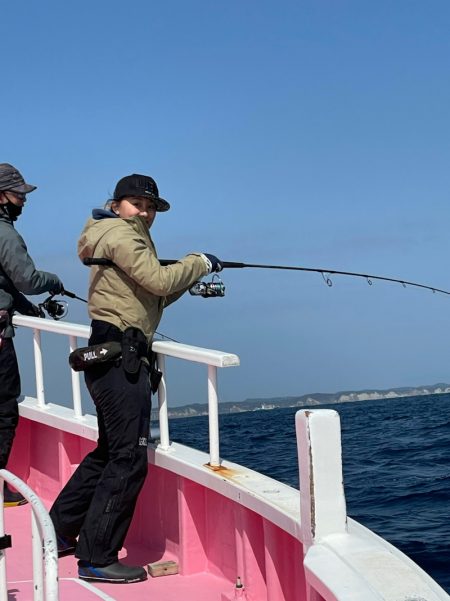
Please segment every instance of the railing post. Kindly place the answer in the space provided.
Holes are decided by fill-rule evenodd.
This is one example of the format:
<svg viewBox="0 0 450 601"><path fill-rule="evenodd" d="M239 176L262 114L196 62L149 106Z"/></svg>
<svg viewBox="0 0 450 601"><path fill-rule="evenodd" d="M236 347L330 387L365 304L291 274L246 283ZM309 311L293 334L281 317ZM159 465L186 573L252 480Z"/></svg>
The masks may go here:
<svg viewBox="0 0 450 601"><path fill-rule="evenodd" d="M80 418L82 417L81 392L79 374L72 369L71 368L73 401L74 405L74 411L75 417ZM76 336L70 336L70 352L72 352L76 349L78 345Z"/></svg>
<svg viewBox="0 0 450 601"><path fill-rule="evenodd" d="M332 534L345 533L347 529L346 505L343 485L341 435L339 415L335 410L301 410L296 413L296 426L300 481L300 502L302 537L305 553L309 547L322 538Z"/></svg>
<svg viewBox="0 0 450 601"><path fill-rule="evenodd" d="M36 382L37 402L39 407L44 408L45 406L45 394L44 390L43 367L42 357L41 342L41 335L39 329L33 329L34 345L34 350L35 368Z"/></svg>
<svg viewBox="0 0 450 601"><path fill-rule="evenodd" d="M7 581L6 572L6 555L5 550L0 550L0 601L8 601ZM0 537L3 537L5 533L4 530L4 504L3 506L4 498L4 480L0 475Z"/></svg>
<svg viewBox="0 0 450 601"><path fill-rule="evenodd" d="M160 439L160 443L159 445L162 450L167 450L170 448L170 444L168 420L167 395L165 376L165 358L163 354L159 353L157 355L158 368L162 373L162 375L158 390L159 417Z"/></svg>
<svg viewBox="0 0 450 601"><path fill-rule="evenodd" d="M217 380L217 367L208 364L208 402L209 424L210 467L220 467L219 442L219 430L218 407Z"/></svg>

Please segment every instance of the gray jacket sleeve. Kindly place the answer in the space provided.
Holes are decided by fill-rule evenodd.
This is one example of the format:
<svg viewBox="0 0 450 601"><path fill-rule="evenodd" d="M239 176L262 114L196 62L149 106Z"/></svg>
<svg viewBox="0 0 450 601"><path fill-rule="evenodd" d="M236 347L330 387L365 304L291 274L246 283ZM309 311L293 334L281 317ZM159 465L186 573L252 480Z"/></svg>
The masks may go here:
<svg viewBox="0 0 450 601"><path fill-rule="evenodd" d="M25 294L32 295L44 293L58 287L60 281L57 275L47 272L37 270L33 261L28 253L26 245L22 237L11 227L6 231L3 227L0 238L0 265L3 272L10 280L17 290Z"/></svg>

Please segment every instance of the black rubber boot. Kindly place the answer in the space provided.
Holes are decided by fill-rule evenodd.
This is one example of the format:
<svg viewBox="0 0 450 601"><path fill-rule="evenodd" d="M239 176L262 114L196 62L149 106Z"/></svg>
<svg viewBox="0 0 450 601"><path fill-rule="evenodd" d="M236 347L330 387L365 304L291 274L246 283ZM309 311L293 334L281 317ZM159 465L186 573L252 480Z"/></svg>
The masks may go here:
<svg viewBox="0 0 450 601"><path fill-rule="evenodd" d="M14 492L10 490L5 482L4 489L4 507L11 507L23 505L29 502L24 498L22 494L18 492Z"/></svg>
<svg viewBox="0 0 450 601"><path fill-rule="evenodd" d="M78 560L78 574L80 579L91 581L116 583L123 584L143 581L147 579L147 573L145 569L139 566L127 566L118 561L106 566L97 566L82 560Z"/></svg>

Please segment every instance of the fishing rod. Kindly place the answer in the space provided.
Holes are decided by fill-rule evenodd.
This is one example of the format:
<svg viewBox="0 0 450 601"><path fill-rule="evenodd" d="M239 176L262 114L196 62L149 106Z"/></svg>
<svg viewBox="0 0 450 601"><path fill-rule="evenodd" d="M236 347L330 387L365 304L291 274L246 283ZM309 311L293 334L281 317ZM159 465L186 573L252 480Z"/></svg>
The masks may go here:
<svg viewBox="0 0 450 601"><path fill-rule="evenodd" d="M88 302L87 300L82 298L78 296L74 293L66 290L62 290L61 294L69 297L70 298L79 300L86 303Z"/></svg>
<svg viewBox="0 0 450 601"><path fill-rule="evenodd" d="M372 280L378 280L399 283L406 287L408 286L431 290L434 293L438 293L450 295L450 291L423 284L401 279L362 273L319 268L315 268L296 266L275 265L261 264L252 264L240 262L233 262L225 261L220 263L223 269L249 268L266 269L285 270L309 272L320 273L328 286L331 287L333 283L330 277L332 275L343 275L353 277L359 277L365 279L369 285L372 285ZM197 292L190 292L205 297L224 296L225 289L219 277L220 281L206 282L196 282L204 287L199 286ZM109 266L115 266L113 260L101 258L97 259L91 258L84 258L83 263L88 266L94 265ZM166 266L174 264L179 261L171 259L160 259L159 261L162 266Z"/></svg>
<svg viewBox="0 0 450 601"><path fill-rule="evenodd" d="M235 262L222 262L223 268L255 268L266 269L289 270L320 273L324 279L326 283L330 288L333 284L329 276L332 275L341 275L364 278L370 286L373 280L378 280L399 283L403 285L403 287L410 286L431 290L434 293L438 292L443 294L450 295L450 291L445 290L430 286L401 279L356 272L352 272L318 268L314 268L291 266L270 265L260 264L250 264Z"/></svg>

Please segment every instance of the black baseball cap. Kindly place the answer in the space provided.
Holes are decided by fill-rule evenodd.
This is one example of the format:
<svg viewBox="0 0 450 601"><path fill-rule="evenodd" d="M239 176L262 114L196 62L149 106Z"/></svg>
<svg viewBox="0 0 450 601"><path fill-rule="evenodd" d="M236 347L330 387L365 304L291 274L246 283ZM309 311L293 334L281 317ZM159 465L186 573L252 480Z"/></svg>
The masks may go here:
<svg viewBox="0 0 450 601"><path fill-rule="evenodd" d="M0 191L8 191L26 194L35 190L37 186L27 184L19 171L13 166L7 163L0 163Z"/></svg>
<svg viewBox="0 0 450 601"><path fill-rule="evenodd" d="M149 176L138 174L131 174L133 175L126 176L119 180L114 191L113 200L120 200L126 197L132 196L141 197L147 197L153 200L156 206L156 210L159 212L164 212L170 210L170 204L164 199L160 197L157 185L153 178Z"/></svg>

